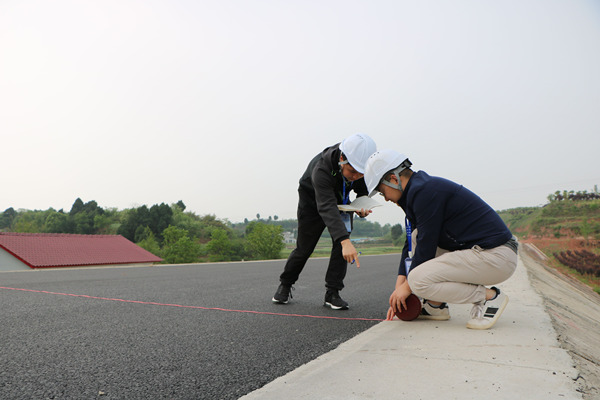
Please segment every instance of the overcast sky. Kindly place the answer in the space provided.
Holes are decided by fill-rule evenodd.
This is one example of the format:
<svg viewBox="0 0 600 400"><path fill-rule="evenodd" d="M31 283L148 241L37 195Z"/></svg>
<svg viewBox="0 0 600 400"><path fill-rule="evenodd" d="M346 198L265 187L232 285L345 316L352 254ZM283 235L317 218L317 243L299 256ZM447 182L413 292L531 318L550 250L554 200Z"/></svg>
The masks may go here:
<svg viewBox="0 0 600 400"><path fill-rule="evenodd" d="M235 222L262 217L296 218L297 183L309 160L321 150L359 131L371 135L380 149L392 148L408 155L414 168L461 183L482 197L496 210L545 204L554 190L593 190L600 181L600 2L593 0L457 0L439 1L215 0L63 1L0 0L0 133L1 137L0 212L9 207L32 209L70 209L75 199L96 200L102 208L124 208L182 201L197 215L211 214ZM381 223L403 223L402 210L389 203L376 209L370 218Z"/></svg>

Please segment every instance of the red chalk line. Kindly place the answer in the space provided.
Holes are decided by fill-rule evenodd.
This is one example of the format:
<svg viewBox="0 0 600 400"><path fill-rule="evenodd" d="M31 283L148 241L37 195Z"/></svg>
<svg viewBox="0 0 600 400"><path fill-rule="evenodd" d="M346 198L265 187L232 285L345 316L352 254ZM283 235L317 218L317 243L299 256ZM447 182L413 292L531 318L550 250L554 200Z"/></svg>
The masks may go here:
<svg viewBox="0 0 600 400"><path fill-rule="evenodd" d="M292 314L245 310L228 309L224 308L210 307L195 306L144 301L110 298L77 294L53 292L40 290L6 287L0 287L0 289L20 291L38 293L56 295L85 298L98 300L111 301L148 305L152 305L172 307L196 309L243 313L266 315L283 316L296 317L340 320L363 321L384 321L383 319L361 318L334 317L330 316L305 315L301 314Z"/></svg>

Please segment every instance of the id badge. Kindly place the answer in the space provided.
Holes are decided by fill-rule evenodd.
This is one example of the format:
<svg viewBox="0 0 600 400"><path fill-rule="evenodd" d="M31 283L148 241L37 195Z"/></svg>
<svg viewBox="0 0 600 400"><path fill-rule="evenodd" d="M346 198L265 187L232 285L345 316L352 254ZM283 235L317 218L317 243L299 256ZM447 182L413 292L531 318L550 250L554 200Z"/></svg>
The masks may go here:
<svg viewBox="0 0 600 400"><path fill-rule="evenodd" d="M405 260L405 265L406 275L407 277L409 273L411 268L412 260L411 258L407 257Z"/></svg>
<svg viewBox="0 0 600 400"><path fill-rule="evenodd" d="M352 229L351 224L351 218L349 214L344 212L343 211L340 215L342 220L344 223L346 227L348 233L351 233Z"/></svg>

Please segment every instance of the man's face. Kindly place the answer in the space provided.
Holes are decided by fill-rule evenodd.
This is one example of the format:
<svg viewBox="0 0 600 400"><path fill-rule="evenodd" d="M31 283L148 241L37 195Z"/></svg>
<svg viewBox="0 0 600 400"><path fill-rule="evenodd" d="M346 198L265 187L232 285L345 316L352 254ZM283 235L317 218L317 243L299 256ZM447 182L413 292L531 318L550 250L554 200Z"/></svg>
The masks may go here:
<svg viewBox="0 0 600 400"><path fill-rule="evenodd" d="M364 175L355 170L348 162L347 164L343 164L341 167L342 173L345 178L350 181L354 181L359 179L363 177Z"/></svg>
<svg viewBox="0 0 600 400"><path fill-rule="evenodd" d="M388 186L382 183L380 183L377 188L377 189L380 193L385 199L387 201L393 202L393 203L397 204L400 199L402 193L398 190Z"/></svg>

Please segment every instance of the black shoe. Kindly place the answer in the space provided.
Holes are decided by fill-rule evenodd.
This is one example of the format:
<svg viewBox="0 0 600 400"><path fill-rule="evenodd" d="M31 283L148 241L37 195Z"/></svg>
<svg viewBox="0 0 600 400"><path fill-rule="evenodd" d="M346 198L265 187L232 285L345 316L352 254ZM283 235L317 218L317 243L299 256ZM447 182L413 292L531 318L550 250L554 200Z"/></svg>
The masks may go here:
<svg viewBox="0 0 600 400"><path fill-rule="evenodd" d="M349 307L348 303L341 298L338 290L334 289L328 289L325 296L324 305L329 307L335 310L347 310Z"/></svg>
<svg viewBox="0 0 600 400"><path fill-rule="evenodd" d="M293 298L292 294L291 296L291 291L294 287L290 285L280 284L272 300L274 303L283 304L287 304L289 300L289 298Z"/></svg>

